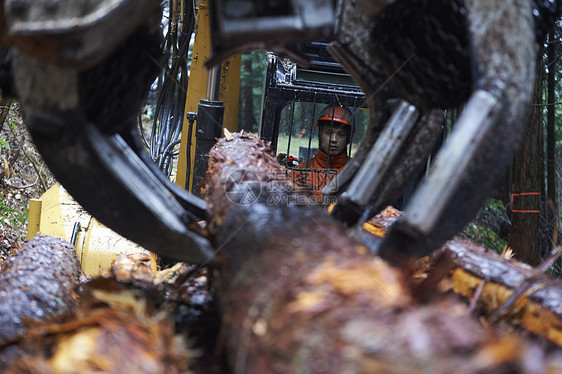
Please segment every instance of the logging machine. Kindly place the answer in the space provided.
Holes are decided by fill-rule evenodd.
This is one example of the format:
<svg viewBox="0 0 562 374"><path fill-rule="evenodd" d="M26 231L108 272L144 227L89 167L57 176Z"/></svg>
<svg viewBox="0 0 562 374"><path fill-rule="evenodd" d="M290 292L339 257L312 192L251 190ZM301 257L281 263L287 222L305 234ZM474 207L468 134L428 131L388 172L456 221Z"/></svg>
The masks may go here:
<svg viewBox="0 0 562 374"><path fill-rule="evenodd" d="M261 132L279 148L283 107L299 107L299 102L364 107L363 92L369 111L369 125L351 162L324 192L339 197L332 216L351 227L359 224L401 194L422 168L440 133L444 110L464 104L464 109L425 180L416 191L403 216L391 228L378 248L379 254L394 265L405 266L414 258L427 254L464 227L478 211L493 187L497 174L511 163L525 128L532 95L537 50L550 24L562 10L562 2L531 0L439 0L431 1L291 0L281 1L227 0L199 1L187 96L173 121L183 128L175 185L158 166L169 171L170 161L155 163L137 134L138 116L153 80L162 72L173 74L173 63L166 69L167 53L187 50L185 38L176 27L188 32L195 16L192 4L173 0L169 10L173 44L162 47L160 0L106 0L93 2L4 0L1 8L0 40L4 53L0 83L3 92L17 95L22 105L26 123L41 154L56 178L84 208L117 232L161 256L202 264L216 259L210 241L190 228L208 216L206 203L195 194L199 177L205 172L205 153L224 127L235 130L239 77L239 51L261 48L313 69L288 68L279 60L271 62ZM345 76L332 61L324 60L319 45L310 41L328 42L327 49L362 90L344 82L307 86L311 76ZM174 146L162 144L166 155Z"/></svg>
<svg viewBox="0 0 562 374"><path fill-rule="evenodd" d="M207 169L207 152L223 134L223 128L233 132L238 130L238 117L241 55L237 54L226 58L210 68L205 65L211 58L211 43L216 42L216 51L221 51L221 45L240 45L239 40L248 40L243 20L229 20L230 3L220 4L200 0L195 10L184 1L174 1L167 10L171 15L163 48L170 61L157 77L157 105L149 141L139 118L138 123L142 141L151 158L165 176L170 177L175 170L175 184L197 196L201 195L199 184ZM294 44L295 53L306 56L306 61L300 58L303 67L288 59L285 52L268 54L264 90L262 117L258 131L261 137L271 142L273 150L279 155L290 154L300 161L312 156L316 148L315 118L325 105L336 104L356 109L352 126L360 128L348 149L351 157L367 124L366 102L360 88L326 50L326 41ZM39 199L31 202L28 239L39 232L65 238L76 246L84 271L89 275L101 274L108 269L111 263L118 255L143 251L142 247L119 236L82 210L58 183ZM203 201L168 184L158 175L160 181L183 205L192 219L206 218L205 205ZM98 215L91 201L99 202L98 198L90 195L80 202L111 228L116 228L114 221L124 221L121 216L107 220ZM96 184L128 183L119 174L123 171L112 165L113 170ZM288 13L282 16L279 9L263 9L266 14L274 15L272 23L282 28L287 19L295 16ZM207 242L199 241L206 251L203 259L185 257L180 251L165 256L199 262L211 257ZM135 231L135 217L130 217L127 231ZM212 5L225 12L212 15L208 8ZM114 212L121 211L121 202L115 201ZM145 155L141 155L142 162L150 164ZM145 192L140 191L139 200L145 199ZM189 47L192 33L194 37L191 51ZM314 34L323 37L327 34L323 31ZM294 169L291 164L285 163L287 170ZM104 161L109 167L112 162L109 158ZM142 169L137 160L138 172ZM165 245L166 240L161 240L160 245ZM176 160L178 168L172 168ZM232 31L221 32L218 28ZM157 173L151 165L152 173ZM158 250L140 242L151 249Z"/></svg>

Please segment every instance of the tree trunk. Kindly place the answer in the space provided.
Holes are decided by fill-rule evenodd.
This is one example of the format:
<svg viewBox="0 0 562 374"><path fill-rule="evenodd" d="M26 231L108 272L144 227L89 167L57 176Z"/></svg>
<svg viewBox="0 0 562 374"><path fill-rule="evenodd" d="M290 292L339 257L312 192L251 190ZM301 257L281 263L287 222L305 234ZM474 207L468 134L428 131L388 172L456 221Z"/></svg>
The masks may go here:
<svg viewBox="0 0 562 374"><path fill-rule="evenodd" d="M547 50L548 58L548 65L553 67L548 70L548 96L547 103L549 103L547 110L547 138L546 136L547 148L546 166L547 176L547 192L549 212L548 216L549 231L553 233L548 239L552 238L552 245L556 245L557 237L559 213L559 206L557 181L559 178L556 171L556 120L555 118L556 106L552 104L556 102L555 81L556 52L555 45L556 41L554 35L554 26L551 26L549 33L549 42Z"/></svg>
<svg viewBox="0 0 562 374"><path fill-rule="evenodd" d="M540 261L539 230L539 216L541 207L542 185L542 105L535 105L532 110L529 127L525 137L516 157L514 169L514 182L512 198L512 224L508 241L509 247L513 249L516 258L531 265L537 265ZM537 76L535 84L535 102L541 104L542 76L542 64L538 63Z"/></svg>
<svg viewBox="0 0 562 374"><path fill-rule="evenodd" d="M210 168L205 183L205 196L213 218L211 225L216 231L216 243L220 258L215 285L223 316L223 334L233 373L336 372L340 373L395 372L505 372L519 368L523 373L524 357L520 352L530 347L530 342L511 336L498 339L497 331L484 329L455 298L447 298L425 305L416 304L402 278L403 274L368 252L365 245L318 207L298 205L299 197L292 195L283 171L262 142L245 135L235 135L220 140L210 154ZM492 347L501 348L505 355L501 360Z"/></svg>
<svg viewBox="0 0 562 374"><path fill-rule="evenodd" d="M556 167L555 146L556 142L555 127L555 105L549 105L547 108L547 179L547 189L548 199L556 203L557 202L556 185ZM547 103L551 104L556 101L555 84L555 69L550 68L548 74L548 96ZM552 66L556 60L556 55L554 35L554 31L552 27L549 33L547 53L549 66Z"/></svg>
<svg viewBox="0 0 562 374"><path fill-rule="evenodd" d="M241 127L244 131L249 132L253 132L254 116L254 99L252 81L252 60L249 58L245 60L244 67L246 74L247 79L244 83L241 88L241 97L244 98L244 105L243 116L244 120L242 122Z"/></svg>
<svg viewBox="0 0 562 374"><path fill-rule="evenodd" d="M53 321L48 320L37 324L24 335L18 346L25 354L10 363L2 373L7 374L39 373L64 374L87 373L184 374L193 373L187 368L191 363L193 354L179 336L175 338L173 318L167 313L169 309L162 305L162 301L144 280L139 283L130 278L128 283L122 283L113 278L98 277L85 284L80 295L80 302L74 314L63 320Z"/></svg>

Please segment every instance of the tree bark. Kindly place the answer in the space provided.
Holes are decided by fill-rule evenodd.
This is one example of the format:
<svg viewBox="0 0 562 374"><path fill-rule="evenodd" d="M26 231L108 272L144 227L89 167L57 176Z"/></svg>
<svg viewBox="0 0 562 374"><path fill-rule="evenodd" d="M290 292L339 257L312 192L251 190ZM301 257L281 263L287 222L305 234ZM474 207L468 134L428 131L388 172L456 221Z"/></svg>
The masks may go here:
<svg viewBox="0 0 562 374"><path fill-rule="evenodd" d="M557 189L556 182L557 178L556 169L556 159L555 155L556 147L555 114L556 105L549 105L547 108L547 158L546 162L547 168L547 193L548 199L554 203L556 207L558 206L557 195ZM551 104L556 102L555 83L555 76L554 61L556 61L556 54L554 34L554 30L551 26L548 39L549 43L547 48L548 64L553 68L549 68L548 77L548 96L547 103Z"/></svg>
<svg viewBox="0 0 562 374"><path fill-rule="evenodd" d="M484 371L505 372L518 368L524 372L524 357L521 352L533 345L529 341L511 336L498 338L497 331L481 326L456 299L446 298L424 305L417 304L410 294L402 273L371 254L365 245L318 207L298 205L299 198L293 195L281 169L263 143L246 135L234 135L220 140L210 154L210 168L205 183L205 196L213 217L212 225L216 231L216 245L221 259L214 285L223 315L223 336L233 373L339 372L344 373L381 372L479 372ZM501 360L492 347L506 349Z"/></svg>
<svg viewBox="0 0 562 374"><path fill-rule="evenodd" d="M10 345L15 339L25 332L27 328L24 320L42 320L71 311L76 307L76 295L73 291L78 284L80 273L80 265L77 258L75 248L63 240L52 236L33 237L6 260L0 273L0 370L19 353L16 348Z"/></svg>
<svg viewBox="0 0 562 374"><path fill-rule="evenodd" d="M514 167L514 183L512 197L512 224L507 245L513 250L517 259L534 266L540 262L539 225L539 216L541 208L542 184L543 169L542 164L542 106L536 104L533 108L527 133L517 154ZM542 76L542 64L538 64L535 86L535 98L537 103L541 104Z"/></svg>
<svg viewBox="0 0 562 374"><path fill-rule="evenodd" d="M562 347L562 280L545 275L547 269L543 269L546 263L535 269L524 263L509 258L508 253L503 256L465 240L454 238L432 254L430 262L423 270L428 270L422 279L432 279L432 269L442 263L443 258L447 259L446 264L450 272L449 281L450 287L454 292L470 299L474 307L479 306L490 322L506 320L538 335L543 336ZM362 227L373 236L382 238L389 227L402 213L389 206ZM555 257L548 259L555 261Z"/></svg>
<svg viewBox="0 0 562 374"><path fill-rule="evenodd" d="M556 68L554 68L556 59L556 54L554 30L554 25L552 25L549 32L547 52L549 69L548 74L548 96L547 103L549 103L547 110L547 135L546 139L547 145L546 166L548 209L550 214L547 214L547 221L549 237L548 243L552 245L556 245L558 240L559 215L559 203L557 182L559 178L557 171L556 152L556 117L555 119L556 106L552 104L557 101L555 87L556 82L555 78Z"/></svg>
<svg viewBox="0 0 562 374"><path fill-rule="evenodd" d="M562 347L562 282L558 279L547 276L516 261L506 259L492 252L486 252L480 247L459 240L455 240L447 243L441 250L453 258L454 268L451 277L454 291L470 299L475 298L484 311L489 321L494 323L500 320L506 320L538 335L543 336ZM479 287L483 287L480 296L476 291Z"/></svg>
<svg viewBox="0 0 562 374"><path fill-rule="evenodd" d="M113 278L98 277L87 283L81 293L80 302L74 314L63 320L39 322L23 336L18 346L25 354L9 363L2 373L7 374L55 373L60 374L91 373L180 374L188 374L193 355L179 337L175 337L173 319L149 285L145 283L122 283Z"/></svg>

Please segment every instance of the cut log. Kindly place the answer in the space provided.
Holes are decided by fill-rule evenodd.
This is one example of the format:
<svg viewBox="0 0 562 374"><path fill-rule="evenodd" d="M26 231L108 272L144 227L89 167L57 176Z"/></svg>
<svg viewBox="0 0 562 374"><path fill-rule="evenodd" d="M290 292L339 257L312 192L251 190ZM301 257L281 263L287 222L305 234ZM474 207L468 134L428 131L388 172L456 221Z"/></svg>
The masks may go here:
<svg viewBox="0 0 562 374"><path fill-rule="evenodd" d="M192 353L181 339L175 338L173 318L164 310L155 309L154 296L140 288L122 284L111 278L98 278L89 282L81 294L79 306L74 317L58 323L39 324L25 334L19 345L26 355L11 362L3 373L7 374L36 373L53 373L64 374L87 373L111 373L170 374L189 373L188 366Z"/></svg>
<svg viewBox="0 0 562 374"><path fill-rule="evenodd" d="M454 240L447 243L441 250L453 259L455 267L451 277L454 291L470 299L474 298L476 289L483 283L483 290L478 300L492 321L503 319L521 326L534 333L545 337L562 347L562 281L537 272L525 264L512 260L508 260L492 252L485 252L482 248L460 240Z"/></svg>
<svg viewBox="0 0 562 374"><path fill-rule="evenodd" d="M447 257L451 264L450 280L452 289L459 294L478 304L493 323L501 319L520 326L538 335L543 336L562 347L562 280L548 276L526 264L515 260L506 258L468 241L455 238L449 241L432 255L432 262L439 258ZM390 207L363 225L364 229L376 236L382 237L389 226L402 213Z"/></svg>
<svg viewBox="0 0 562 374"><path fill-rule="evenodd" d="M194 351L203 348L200 335L217 329L201 319L202 310L209 313L210 299L206 277L206 269L179 263L170 268L156 272L151 265L151 257L141 253L118 257L105 277L91 279L80 287L79 302L72 312L54 318L29 321L29 327L12 339L10 346L19 353L3 363L2 374L41 373L73 374L80 373L116 373L177 374L191 372L203 368L210 370L201 372L222 373L220 363L209 363L211 355L197 354L199 361L194 360ZM189 346L182 335L188 329L190 334ZM53 249L45 242L47 252ZM205 358L208 362L201 362Z"/></svg>
<svg viewBox="0 0 562 374"><path fill-rule="evenodd" d="M524 352L542 351L530 341L515 335L503 335L493 329L487 329L471 316L466 305L450 298L419 306L411 297L400 272L369 253L366 247L318 207L297 205L289 202L300 200L291 195L291 188L279 165L267 151L264 143L248 135L235 134L228 138L220 140L210 154L210 168L204 186L216 231L216 244L221 263L215 285L223 314L223 328L226 348L233 373L341 372L350 373L373 372L495 372L532 371L529 365L537 363ZM545 355L538 365L538 371L543 371L557 363Z"/></svg>
<svg viewBox="0 0 562 374"><path fill-rule="evenodd" d="M17 350L8 344L26 331L26 321L47 319L73 310L76 305L76 296L74 290L78 283L80 274L80 267L74 247L63 240L52 236L38 236L26 242L6 260L0 272L0 346L0 369L13 358Z"/></svg>

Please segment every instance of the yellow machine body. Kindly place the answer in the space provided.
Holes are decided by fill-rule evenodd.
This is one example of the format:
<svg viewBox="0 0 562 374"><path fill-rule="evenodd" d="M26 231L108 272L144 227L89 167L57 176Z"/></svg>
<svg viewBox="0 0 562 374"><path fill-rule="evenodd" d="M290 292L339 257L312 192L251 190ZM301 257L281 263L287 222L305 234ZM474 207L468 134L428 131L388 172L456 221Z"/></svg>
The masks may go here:
<svg viewBox="0 0 562 374"><path fill-rule="evenodd" d="M193 48L188 88L186 98L185 112L197 112L199 101L207 97L207 90L208 72L204 64L209 59L211 51L210 18L207 0L200 0L197 15L197 23ZM241 59L241 55L237 54L221 62L220 81L218 99L224 103L224 118L223 127L232 132L237 131ZM186 184L188 170L193 170L194 165L196 140L195 135L195 126L193 126L191 134L189 134L189 123L184 113L182 135L178 160L176 179L176 184L185 189L191 191L192 174L189 179L189 185ZM190 166L187 165L187 152L190 152ZM192 144L188 151L188 143Z"/></svg>
<svg viewBox="0 0 562 374"><path fill-rule="evenodd" d="M85 211L68 193L58 182L53 186L38 199L33 200L30 204L27 238L31 238L38 234L55 236L71 242L74 231L76 235L75 246L84 274L88 276L97 276L106 273L115 259L122 254L145 253L150 254L150 252L138 245L126 239L103 225Z"/></svg>

